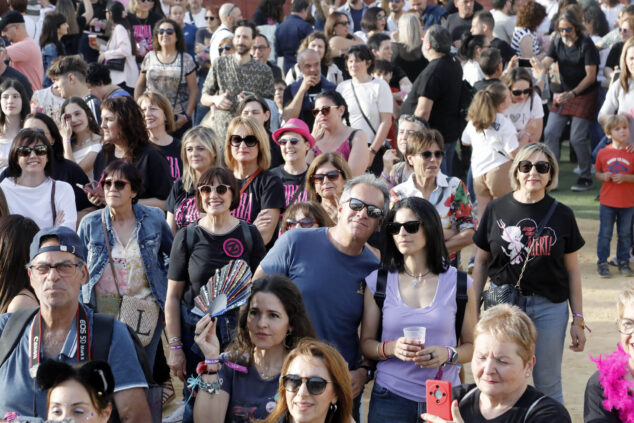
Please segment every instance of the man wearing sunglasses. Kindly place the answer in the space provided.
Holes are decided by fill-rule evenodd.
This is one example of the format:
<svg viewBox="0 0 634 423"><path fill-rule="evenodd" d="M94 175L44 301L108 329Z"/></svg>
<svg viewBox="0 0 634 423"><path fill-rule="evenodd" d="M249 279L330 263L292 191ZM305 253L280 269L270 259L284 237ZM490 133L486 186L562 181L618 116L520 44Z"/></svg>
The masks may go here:
<svg viewBox="0 0 634 423"><path fill-rule="evenodd" d="M260 264L253 276L254 280L269 274L282 274L288 276L302 292L305 305L320 340L333 344L343 356L350 368L353 392L356 402L355 409L358 413L358 401L364 385L370 378L367 370L361 367L358 329L363 311L364 278L379 266L377 258L365 245L372 234L378 230L388 208L389 192L386 184L369 173L350 179L346 184L340 200L338 222L333 228L298 229L286 232L275 244Z"/></svg>
<svg viewBox="0 0 634 423"><path fill-rule="evenodd" d="M209 60L213 63L214 59L220 56L218 48L219 48L220 44L225 38L234 36L231 29L238 21L242 20L242 14L240 8L233 3L223 3L219 10L219 17L221 24L214 32L211 38L209 46Z"/></svg>

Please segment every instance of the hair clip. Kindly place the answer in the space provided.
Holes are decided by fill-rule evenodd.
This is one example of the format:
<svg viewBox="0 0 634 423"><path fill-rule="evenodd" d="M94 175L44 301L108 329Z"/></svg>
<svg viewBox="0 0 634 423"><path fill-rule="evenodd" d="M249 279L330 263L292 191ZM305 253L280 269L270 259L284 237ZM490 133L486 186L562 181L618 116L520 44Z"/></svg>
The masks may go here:
<svg viewBox="0 0 634 423"><path fill-rule="evenodd" d="M102 380L103 384L103 391L107 391L108 389L108 384L103 371L100 369L96 369L96 371L100 376ZM103 392L97 392L99 396L103 395Z"/></svg>

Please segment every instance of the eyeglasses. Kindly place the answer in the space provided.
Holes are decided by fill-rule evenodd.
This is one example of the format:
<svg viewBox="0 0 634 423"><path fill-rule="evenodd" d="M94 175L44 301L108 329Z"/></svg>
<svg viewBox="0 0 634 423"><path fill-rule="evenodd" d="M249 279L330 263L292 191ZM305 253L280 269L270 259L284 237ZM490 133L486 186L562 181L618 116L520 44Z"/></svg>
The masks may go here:
<svg viewBox="0 0 634 423"><path fill-rule="evenodd" d="M386 225L386 230L387 234L392 235L396 235L400 233L401 227L404 227L406 232L412 234L417 233L421 224L421 221L409 221L404 223L396 222L391 222Z"/></svg>
<svg viewBox="0 0 634 423"><path fill-rule="evenodd" d="M335 24L337 25L340 25L347 26L351 23L350 22L346 20L347 21L339 21Z"/></svg>
<svg viewBox="0 0 634 423"><path fill-rule="evenodd" d="M17 153L18 155L23 157L27 157L31 155L31 152L36 152L34 153L38 156L43 156L47 155L48 151L48 147L45 145L37 145L33 147L25 146L21 146L17 148Z"/></svg>
<svg viewBox="0 0 634 423"><path fill-rule="evenodd" d="M575 29L572 27L567 27L563 28L562 27L558 28L558 32L570 33Z"/></svg>
<svg viewBox="0 0 634 423"><path fill-rule="evenodd" d="M376 206L368 204L358 199L354 198L350 198L348 201L350 209L354 211L358 212L367 207L367 213L368 217L375 219L381 218L383 215L383 210Z"/></svg>
<svg viewBox="0 0 634 423"><path fill-rule="evenodd" d="M376 20L379 20L386 19L386 15L377 15L376 18Z"/></svg>
<svg viewBox="0 0 634 423"><path fill-rule="evenodd" d="M429 160L433 157L438 160L442 159L444 156L444 151L442 150L438 150L433 152L428 150L420 153L419 153L425 160Z"/></svg>
<svg viewBox="0 0 634 423"><path fill-rule="evenodd" d="M211 191L215 189L216 193L220 195L224 195L230 188L228 185L222 184L220 184L214 187L210 185L203 185L198 187L198 189L201 194L203 193L208 195L212 193L213 192Z"/></svg>
<svg viewBox="0 0 634 423"><path fill-rule="evenodd" d="M537 172L541 174L545 174L549 172L551 168L550 163L544 161L540 161L533 163L527 160L524 160L519 162L518 166L518 170L522 173L529 173L534 165L535 169L536 167Z"/></svg>
<svg viewBox="0 0 634 423"><path fill-rule="evenodd" d="M325 106L319 109L314 109L311 111L314 117L315 117L320 113L321 113L325 116L328 116L330 112L331 108L336 107L338 106Z"/></svg>
<svg viewBox="0 0 634 423"><path fill-rule="evenodd" d="M176 31L172 28L170 28L164 29L162 28L158 30L158 34L161 35L165 34L169 35L173 35L175 32Z"/></svg>
<svg viewBox="0 0 634 423"><path fill-rule="evenodd" d="M626 318L622 318L617 320L617 330L621 333L625 335L629 335L633 333L634 331L634 321L631 320Z"/></svg>
<svg viewBox="0 0 634 423"><path fill-rule="evenodd" d="M297 375L288 374L282 377L283 387L289 392L297 392L305 382L308 392L312 395L317 395L321 394L325 391L327 384L332 383L320 377L312 376L314 377L303 378Z"/></svg>
<svg viewBox="0 0 634 423"><path fill-rule="evenodd" d="M129 182L128 181L120 180L119 180L106 179L101 181L101 184L102 188L110 190L113 186L115 191L119 191L123 190Z"/></svg>
<svg viewBox="0 0 634 423"><path fill-rule="evenodd" d="M291 219L286 219L286 223L288 227L294 226L298 225L303 228L310 228L317 222L315 219L308 217L299 220Z"/></svg>
<svg viewBox="0 0 634 423"><path fill-rule="evenodd" d="M222 54L223 50L227 52L231 51L233 49L233 45L226 45L218 48L219 52L219 54Z"/></svg>
<svg viewBox="0 0 634 423"><path fill-rule="evenodd" d="M299 139L295 137L291 138L282 138L278 140L278 141L280 145L284 145L288 143L287 142L291 144L291 145L295 145L299 143L300 141L300 139Z"/></svg>
<svg viewBox="0 0 634 423"><path fill-rule="evenodd" d="M268 46L264 45L254 46L256 45L252 46L252 49L256 51L264 50L268 48Z"/></svg>
<svg viewBox="0 0 634 423"><path fill-rule="evenodd" d="M58 263L54 265L47 263L40 263L35 265L31 265L27 266L30 270L34 272L39 276L45 276L49 273L51 269L56 269L60 276L64 277L73 276L75 269L82 265L78 263L73 263L69 261L64 261Z"/></svg>
<svg viewBox="0 0 634 423"><path fill-rule="evenodd" d="M246 137L242 137L238 135L231 135L230 138L230 142L231 146L236 147L240 147L243 141L245 143L247 147L254 147L257 143L258 145L258 140L256 136L254 135L247 135Z"/></svg>
<svg viewBox="0 0 634 423"><path fill-rule="evenodd" d="M320 174L316 173L311 176L311 180L316 184L317 182L321 183L326 179L332 182L338 180L342 173L340 170L334 170L323 174Z"/></svg>
<svg viewBox="0 0 634 423"><path fill-rule="evenodd" d="M216 19L215 16L205 16L205 20L210 21L214 21Z"/></svg>
<svg viewBox="0 0 634 423"><path fill-rule="evenodd" d="M528 95L534 90L531 88L526 88L528 89L520 90L513 90L511 91L512 95L517 96L524 95Z"/></svg>

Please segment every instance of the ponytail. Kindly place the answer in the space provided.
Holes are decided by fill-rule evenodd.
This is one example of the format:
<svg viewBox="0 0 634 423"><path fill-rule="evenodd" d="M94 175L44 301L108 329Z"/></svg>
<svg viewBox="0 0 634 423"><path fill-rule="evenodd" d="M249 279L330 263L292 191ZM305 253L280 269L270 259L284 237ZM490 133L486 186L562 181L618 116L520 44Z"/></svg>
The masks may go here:
<svg viewBox="0 0 634 423"><path fill-rule="evenodd" d="M473 125L477 131L483 131L490 127L495 122L498 111L498 107L505 101L508 95L508 89L501 83L496 82L488 86L485 90L481 90L476 93L469 108L467 118Z"/></svg>

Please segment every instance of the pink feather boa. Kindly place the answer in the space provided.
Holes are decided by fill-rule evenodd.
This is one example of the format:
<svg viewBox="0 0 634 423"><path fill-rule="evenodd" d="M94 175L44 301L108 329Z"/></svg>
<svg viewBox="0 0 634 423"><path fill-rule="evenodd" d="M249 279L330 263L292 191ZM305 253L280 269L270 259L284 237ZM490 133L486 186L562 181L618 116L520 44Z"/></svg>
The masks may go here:
<svg viewBox="0 0 634 423"><path fill-rule="evenodd" d="M625 376L629 370L629 363L630 355L625 352L620 344L617 344L617 350L611 354L595 358L591 356L590 359L596 363L599 374L599 380L604 390L605 399L602 404L606 410L616 409L622 422L627 423L634 423L634 398L629 394L630 388L634 383L627 381Z"/></svg>

